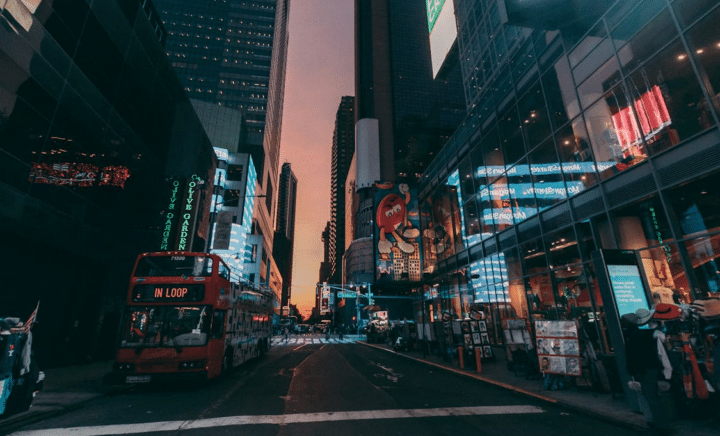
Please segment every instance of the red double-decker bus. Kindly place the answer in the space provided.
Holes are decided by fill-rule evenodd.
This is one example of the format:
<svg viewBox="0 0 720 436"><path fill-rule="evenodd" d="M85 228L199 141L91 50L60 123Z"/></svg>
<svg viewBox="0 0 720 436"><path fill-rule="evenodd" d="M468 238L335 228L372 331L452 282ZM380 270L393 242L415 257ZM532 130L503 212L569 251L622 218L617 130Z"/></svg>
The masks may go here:
<svg viewBox="0 0 720 436"><path fill-rule="evenodd" d="M271 341L275 294L254 285L231 280L231 271L219 256L213 254L184 252L143 253L138 257L132 274L113 372L112 381L126 383L141 383L186 377L211 379L252 358L263 355L269 348Z"/></svg>

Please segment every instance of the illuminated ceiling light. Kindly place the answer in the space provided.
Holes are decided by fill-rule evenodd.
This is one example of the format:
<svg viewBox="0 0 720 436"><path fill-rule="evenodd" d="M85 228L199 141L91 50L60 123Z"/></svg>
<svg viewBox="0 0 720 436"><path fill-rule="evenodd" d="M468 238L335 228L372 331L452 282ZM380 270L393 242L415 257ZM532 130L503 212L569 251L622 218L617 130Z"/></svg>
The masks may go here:
<svg viewBox="0 0 720 436"><path fill-rule="evenodd" d="M682 60L686 59L687 55L685 54L679 54L677 58L678 60Z"/></svg>
<svg viewBox="0 0 720 436"><path fill-rule="evenodd" d="M570 143L569 139L568 141L567 139L564 143L565 145L569 145Z"/></svg>
<svg viewBox="0 0 720 436"><path fill-rule="evenodd" d="M697 55L698 54L702 54L704 51L705 50L701 48L701 49L696 50Z"/></svg>

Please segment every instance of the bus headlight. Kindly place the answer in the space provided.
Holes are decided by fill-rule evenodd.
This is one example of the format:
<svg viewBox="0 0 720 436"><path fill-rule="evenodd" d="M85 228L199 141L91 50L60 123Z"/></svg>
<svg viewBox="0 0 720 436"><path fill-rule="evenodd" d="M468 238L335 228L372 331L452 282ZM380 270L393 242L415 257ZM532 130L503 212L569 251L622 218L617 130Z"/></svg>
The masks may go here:
<svg viewBox="0 0 720 436"><path fill-rule="evenodd" d="M180 362L179 365L179 369L181 370L196 369L200 369L205 367L205 361L201 360L197 360L199 361L188 361Z"/></svg>
<svg viewBox="0 0 720 436"><path fill-rule="evenodd" d="M135 368L134 364L125 362L116 362L114 365L114 370L118 372L132 372L136 369Z"/></svg>

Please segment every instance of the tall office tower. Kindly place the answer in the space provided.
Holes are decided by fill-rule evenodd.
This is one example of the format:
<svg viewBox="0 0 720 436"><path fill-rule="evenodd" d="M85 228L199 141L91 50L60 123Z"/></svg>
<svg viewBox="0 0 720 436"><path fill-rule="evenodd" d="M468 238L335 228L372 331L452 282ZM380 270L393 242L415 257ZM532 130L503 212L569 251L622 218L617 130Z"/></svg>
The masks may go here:
<svg viewBox="0 0 720 436"><path fill-rule="evenodd" d="M384 282L382 291L408 293L410 284L419 281L420 260L414 247L420 245L420 230L418 226L416 182L464 118L466 113L455 39L450 39L448 61L434 65L426 2L415 0L355 0L355 47L356 143L354 179L346 182L354 187L356 198L352 201L355 238L347 249L345 277L353 280L370 275L375 283ZM454 27L454 14L442 17ZM400 221L404 228L393 234L400 225L393 221L404 214ZM393 214L395 205L403 209ZM383 204L383 198L396 204ZM364 266L374 264L371 272Z"/></svg>
<svg viewBox="0 0 720 436"><path fill-rule="evenodd" d="M330 245L329 247L330 239L330 222L328 221L325 228L322 233L321 237L323 242L323 260L319 268L319 282L329 282L331 276L330 273Z"/></svg>
<svg viewBox="0 0 720 436"><path fill-rule="evenodd" d="M283 279L282 294L281 304L283 308L289 305L292 295L292 271L295 231L295 224L297 197L297 178L293 172L290 163L283 163L280 175L278 194L278 201L276 225L276 230L273 249L273 256L277 264L278 269Z"/></svg>
<svg viewBox="0 0 720 436"><path fill-rule="evenodd" d="M235 146L228 148L229 152L249 153L256 167L259 186L257 196L264 196L264 201L256 202L257 211L254 215L253 233L263 235L264 252L272 253L272 248L275 188L279 174L279 153L288 40L287 24L289 11L289 0L217 1L191 0L156 0L155 4L167 30L166 51L190 99L218 104L237 110L241 130ZM213 119L202 115L202 110L212 110L206 105L194 104L202 119ZM266 265L261 281L266 281L270 265Z"/></svg>
<svg viewBox="0 0 720 436"><path fill-rule="evenodd" d="M434 157L466 115L460 70L457 64L457 53L436 76L433 72L425 2L414 0L356 0L355 4L356 120L378 119L379 154L375 163L379 168L379 178L384 181L415 181ZM361 151L365 152L364 146L359 143Z"/></svg>
<svg viewBox="0 0 720 436"><path fill-rule="evenodd" d="M71 0L60 2L3 2L0 8L0 238L3 247L0 268L3 279L2 314L27 318L40 301L38 316L43 328L34 330L34 344L41 367L83 362L87 357L111 359L130 273L137 253L160 250L163 243L176 250L179 238L189 247L202 238L192 221L209 207L205 190L193 188L211 179L216 160L208 137L169 64L162 45L163 29L151 7L138 1L98 1ZM184 231L166 212L182 203L192 208Z"/></svg>
<svg viewBox="0 0 720 436"><path fill-rule="evenodd" d="M336 115L332 149L331 172L331 206L329 254L331 283L342 283L342 259L345 249L345 216L346 180L354 152L355 143L354 138L354 125L355 121L354 110L355 99L351 96L342 96Z"/></svg>

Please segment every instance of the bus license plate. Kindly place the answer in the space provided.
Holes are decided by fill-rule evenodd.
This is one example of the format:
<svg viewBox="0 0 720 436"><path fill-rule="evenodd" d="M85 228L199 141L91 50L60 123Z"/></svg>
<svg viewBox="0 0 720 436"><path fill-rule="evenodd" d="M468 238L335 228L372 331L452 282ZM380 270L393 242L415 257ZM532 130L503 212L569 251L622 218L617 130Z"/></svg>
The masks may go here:
<svg viewBox="0 0 720 436"><path fill-rule="evenodd" d="M151 380L151 376L147 375L143 375L145 376L126 376L126 383L149 383Z"/></svg>

